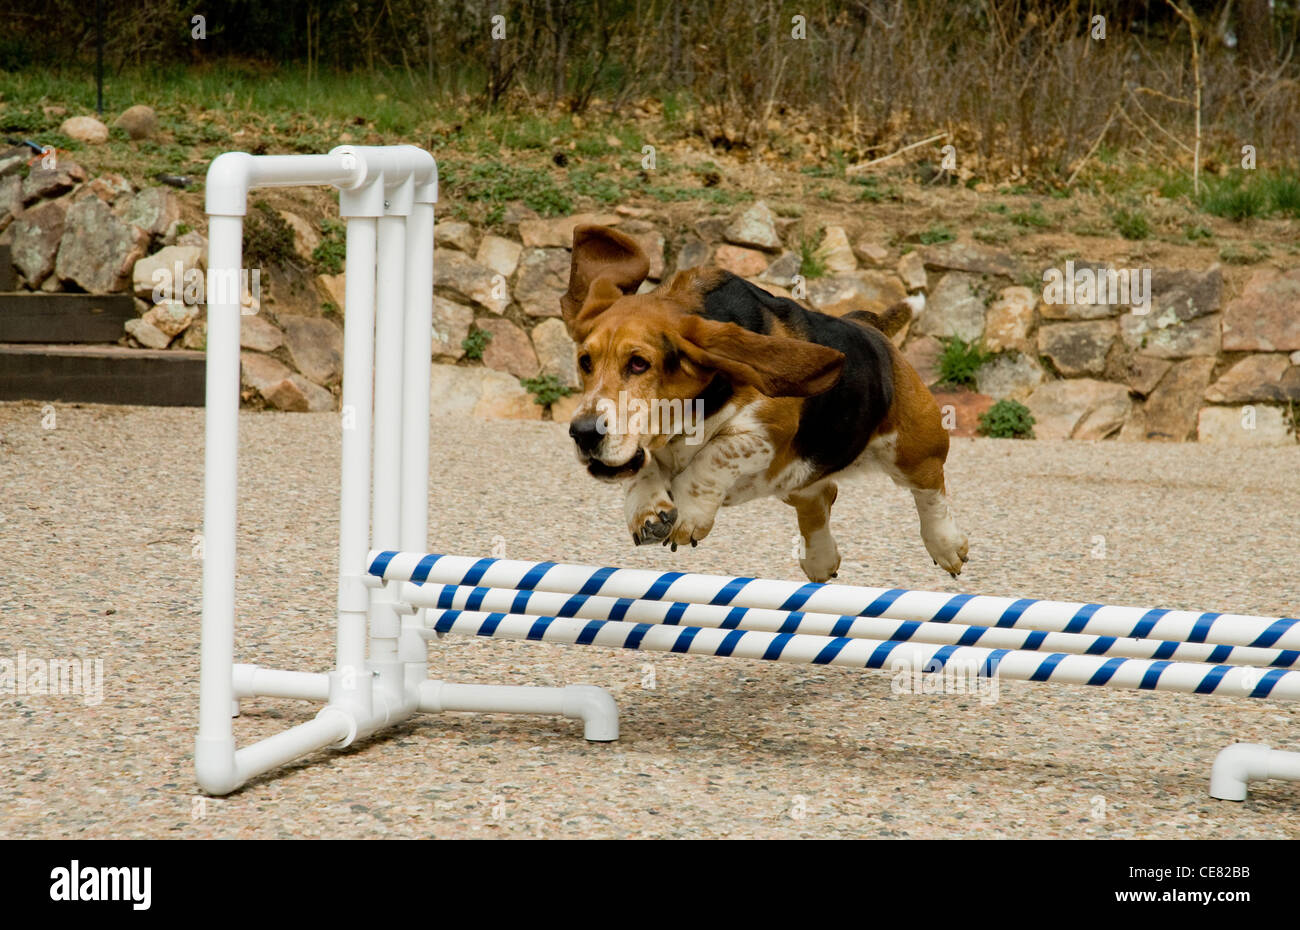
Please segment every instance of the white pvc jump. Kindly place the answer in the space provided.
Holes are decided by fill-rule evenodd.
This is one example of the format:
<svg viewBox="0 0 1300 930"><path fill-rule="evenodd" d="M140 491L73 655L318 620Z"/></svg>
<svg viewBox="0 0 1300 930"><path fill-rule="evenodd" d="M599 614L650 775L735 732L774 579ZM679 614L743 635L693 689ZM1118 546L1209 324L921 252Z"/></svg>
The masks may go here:
<svg viewBox="0 0 1300 930"><path fill-rule="evenodd" d="M428 641L449 634L873 669L967 670L1004 679L1294 701L1300 694L1300 619L1076 603L427 554L429 399L432 334L433 206L437 199L437 169L431 155L410 145L382 148L343 146L326 155L267 156L227 153L212 162L207 181L210 280L239 281L243 221L250 189L272 186L337 186L347 230L339 565L335 669L325 674L234 664L234 631L240 295L237 288L209 289L205 482L205 544L200 721L194 756L198 782L210 794L227 794L262 773L325 747L343 747L420 712L467 711L561 715L582 720L586 739L605 742L618 737L618 710L609 694L596 687L537 688L458 684L428 679ZM1236 743L1219 753L1211 778L1211 796L1243 801L1251 779L1300 777L1300 753ZM324 701L316 719L240 749L231 723L241 700L257 696Z"/></svg>

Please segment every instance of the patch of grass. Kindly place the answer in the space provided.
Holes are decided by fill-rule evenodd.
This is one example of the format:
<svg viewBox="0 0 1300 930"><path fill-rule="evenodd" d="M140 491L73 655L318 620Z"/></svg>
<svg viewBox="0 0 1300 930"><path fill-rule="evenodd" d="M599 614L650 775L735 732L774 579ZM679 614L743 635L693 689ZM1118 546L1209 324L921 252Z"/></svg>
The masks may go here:
<svg viewBox="0 0 1300 930"><path fill-rule="evenodd" d="M977 241L987 244L999 245L1009 242L1014 234L1009 227L999 225L997 226L986 225L974 228L971 234Z"/></svg>
<svg viewBox="0 0 1300 930"><path fill-rule="evenodd" d="M623 189L617 181L607 176L603 176L600 169L592 167L571 169L568 174L569 186L574 194L591 198L603 204L613 204L623 199Z"/></svg>
<svg viewBox="0 0 1300 930"><path fill-rule="evenodd" d="M1043 212L1041 206L1036 204L1031 210L1011 213L1008 217L1012 223L1023 228L1043 229L1051 226L1052 222Z"/></svg>
<svg viewBox="0 0 1300 930"><path fill-rule="evenodd" d="M1263 187L1272 210L1292 217L1300 216L1300 177L1293 175L1276 175L1263 179Z"/></svg>
<svg viewBox="0 0 1300 930"><path fill-rule="evenodd" d="M979 417L978 434L995 438L1033 438L1033 429L1035 419L1029 409L1019 402L1007 398L997 402Z"/></svg>
<svg viewBox="0 0 1300 930"><path fill-rule="evenodd" d="M518 200L545 217L573 213L573 203L570 197L557 186L555 169L534 168L497 161L477 161L468 164L448 158L439 164L440 183L464 201L498 204Z"/></svg>
<svg viewBox="0 0 1300 930"><path fill-rule="evenodd" d="M1247 247L1237 243L1228 243L1222 247L1219 253L1220 260L1228 264L1246 265L1264 261L1270 256L1267 248L1262 248L1257 243Z"/></svg>
<svg viewBox="0 0 1300 930"><path fill-rule="evenodd" d="M485 349L492 338L492 333L474 327L462 341L462 347L465 353L465 357L474 360L481 359Z"/></svg>
<svg viewBox="0 0 1300 930"><path fill-rule="evenodd" d="M324 316L339 316L339 307L331 301L324 301L321 305L321 311Z"/></svg>
<svg viewBox="0 0 1300 930"><path fill-rule="evenodd" d="M941 225L934 225L918 234L918 239L922 245L929 245L953 241L957 238L956 234L948 228Z"/></svg>
<svg viewBox="0 0 1300 930"><path fill-rule="evenodd" d="M1268 196L1263 187L1255 182L1244 184L1231 179L1218 183L1207 184L1206 192L1201 197L1201 208L1212 215L1238 222L1248 219L1263 216L1269 208Z"/></svg>
<svg viewBox="0 0 1300 930"><path fill-rule="evenodd" d="M986 351L979 341L969 342L955 336L942 339L942 351L938 360L938 367L941 380L944 384L956 387L971 388L975 386L975 376L980 367L990 360L994 354Z"/></svg>
<svg viewBox="0 0 1300 930"><path fill-rule="evenodd" d="M548 406L560 399L571 394L576 393L576 389L560 383L557 377L552 374L546 374L535 378L521 379L520 383L528 392L534 395L534 403L544 406Z"/></svg>
<svg viewBox="0 0 1300 930"><path fill-rule="evenodd" d="M1119 208L1112 214L1112 222L1115 228L1123 238L1131 240L1140 240L1148 238L1151 234L1150 224L1144 212L1137 208L1131 209Z"/></svg>
<svg viewBox="0 0 1300 930"><path fill-rule="evenodd" d="M1188 241L1194 242L1213 238L1213 232L1207 227L1197 224L1189 224L1185 227L1184 236Z"/></svg>
<svg viewBox="0 0 1300 930"><path fill-rule="evenodd" d="M800 274L807 280L823 277L828 272L824 262L817 253L818 243L811 237L801 236L798 245L798 249L801 261L800 266Z"/></svg>
<svg viewBox="0 0 1300 930"><path fill-rule="evenodd" d="M319 274L340 274L344 269L344 261L346 253L345 226L340 220L326 219L321 224L322 240L312 252L312 261Z"/></svg>
<svg viewBox="0 0 1300 930"><path fill-rule="evenodd" d="M900 189L892 185L882 185L880 177L875 175L859 175L850 179L851 184L862 188L857 197L859 201L874 203L901 199Z"/></svg>

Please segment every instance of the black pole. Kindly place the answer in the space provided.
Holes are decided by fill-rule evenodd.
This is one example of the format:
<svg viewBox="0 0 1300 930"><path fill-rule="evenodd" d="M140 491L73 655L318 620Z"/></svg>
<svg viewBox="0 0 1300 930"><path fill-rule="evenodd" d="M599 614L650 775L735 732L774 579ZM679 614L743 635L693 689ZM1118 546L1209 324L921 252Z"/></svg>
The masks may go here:
<svg viewBox="0 0 1300 930"><path fill-rule="evenodd" d="M104 45L102 0L96 0L95 5L96 27L96 77L97 99L97 111L102 117L103 111L103 51Z"/></svg>

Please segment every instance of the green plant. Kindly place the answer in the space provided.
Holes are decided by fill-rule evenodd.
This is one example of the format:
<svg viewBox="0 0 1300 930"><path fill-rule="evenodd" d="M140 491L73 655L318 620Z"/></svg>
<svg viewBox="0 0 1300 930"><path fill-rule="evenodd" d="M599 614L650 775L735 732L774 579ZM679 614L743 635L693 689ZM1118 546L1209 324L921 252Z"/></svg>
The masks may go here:
<svg viewBox="0 0 1300 930"><path fill-rule="evenodd" d="M1051 221L1043 212L1041 206L1035 205L1031 210L1012 213L1008 216L1011 222L1023 228L1045 228L1052 225Z"/></svg>
<svg viewBox="0 0 1300 930"><path fill-rule="evenodd" d="M296 257L293 230L276 210L264 201L253 202L253 209L246 215L243 233L243 260L248 267L264 267L270 265L284 265L292 263Z"/></svg>
<svg viewBox="0 0 1300 930"><path fill-rule="evenodd" d="M970 342L954 336L942 339L942 349L938 362L941 379L945 384L958 387L974 387L977 370L993 357L994 353L987 352L978 340Z"/></svg>
<svg viewBox="0 0 1300 930"><path fill-rule="evenodd" d="M176 228L176 236L182 236L190 232L192 228L189 224L182 222L178 222Z"/></svg>
<svg viewBox="0 0 1300 930"><path fill-rule="evenodd" d="M339 315L339 308L333 301L324 301L321 306L322 314L326 316L334 316Z"/></svg>
<svg viewBox="0 0 1300 930"><path fill-rule="evenodd" d="M554 374L545 374L535 378L521 379L520 383L526 390L534 395L534 403L544 406L548 406L560 399L576 392L575 388L562 384Z"/></svg>
<svg viewBox="0 0 1300 930"><path fill-rule="evenodd" d="M1209 239L1213 238L1213 231L1204 226L1196 224L1189 224L1185 229L1184 235L1186 239L1193 242L1204 239Z"/></svg>
<svg viewBox="0 0 1300 930"><path fill-rule="evenodd" d="M1130 210L1121 208L1115 211L1112 217L1112 221L1116 229L1123 238L1131 240L1141 240L1149 237L1151 233L1150 225L1144 213L1139 209Z"/></svg>
<svg viewBox="0 0 1300 930"><path fill-rule="evenodd" d="M493 333L474 327L462 341L462 347L465 353L465 357L471 359L481 359L487 344L492 340Z"/></svg>
<svg viewBox="0 0 1300 930"><path fill-rule="evenodd" d="M798 244L800 256L800 274L807 280L823 277L827 272L827 267L817 251L817 243L812 237L801 236Z"/></svg>
<svg viewBox="0 0 1300 930"><path fill-rule="evenodd" d="M326 218L321 224L322 240L312 252L312 259L318 273L325 274L337 274L343 271L346 251L345 228L341 221Z"/></svg>
<svg viewBox="0 0 1300 930"><path fill-rule="evenodd" d="M1300 216L1300 177L1292 175L1276 175L1263 180L1263 184L1272 210L1292 217Z"/></svg>
<svg viewBox="0 0 1300 930"><path fill-rule="evenodd" d="M956 234L947 228L941 225L934 225L918 234L918 238L921 244L928 245L952 241L956 239Z"/></svg>
<svg viewBox="0 0 1300 930"><path fill-rule="evenodd" d="M995 438L1033 438L1033 428L1035 419L1027 407L1014 400L1004 399L995 403L991 408L979 416L978 434Z"/></svg>
<svg viewBox="0 0 1300 930"><path fill-rule="evenodd" d="M1255 183L1253 179L1245 183L1239 178L1229 178L1217 183L1208 184L1201 198L1201 207L1204 211L1213 215L1239 222L1246 219L1264 215L1269 210L1269 197L1264 185Z"/></svg>

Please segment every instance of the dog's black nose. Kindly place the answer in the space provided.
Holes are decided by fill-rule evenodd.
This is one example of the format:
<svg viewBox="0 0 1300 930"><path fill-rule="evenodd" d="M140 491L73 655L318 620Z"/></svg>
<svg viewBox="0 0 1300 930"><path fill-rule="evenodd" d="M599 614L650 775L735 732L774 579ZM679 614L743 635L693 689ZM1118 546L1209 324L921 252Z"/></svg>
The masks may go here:
<svg viewBox="0 0 1300 930"><path fill-rule="evenodd" d="M593 453L603 437L602 425L598 414L577 416L571 421L569 431L570 435L580 450L588 454Z"/></svg>

